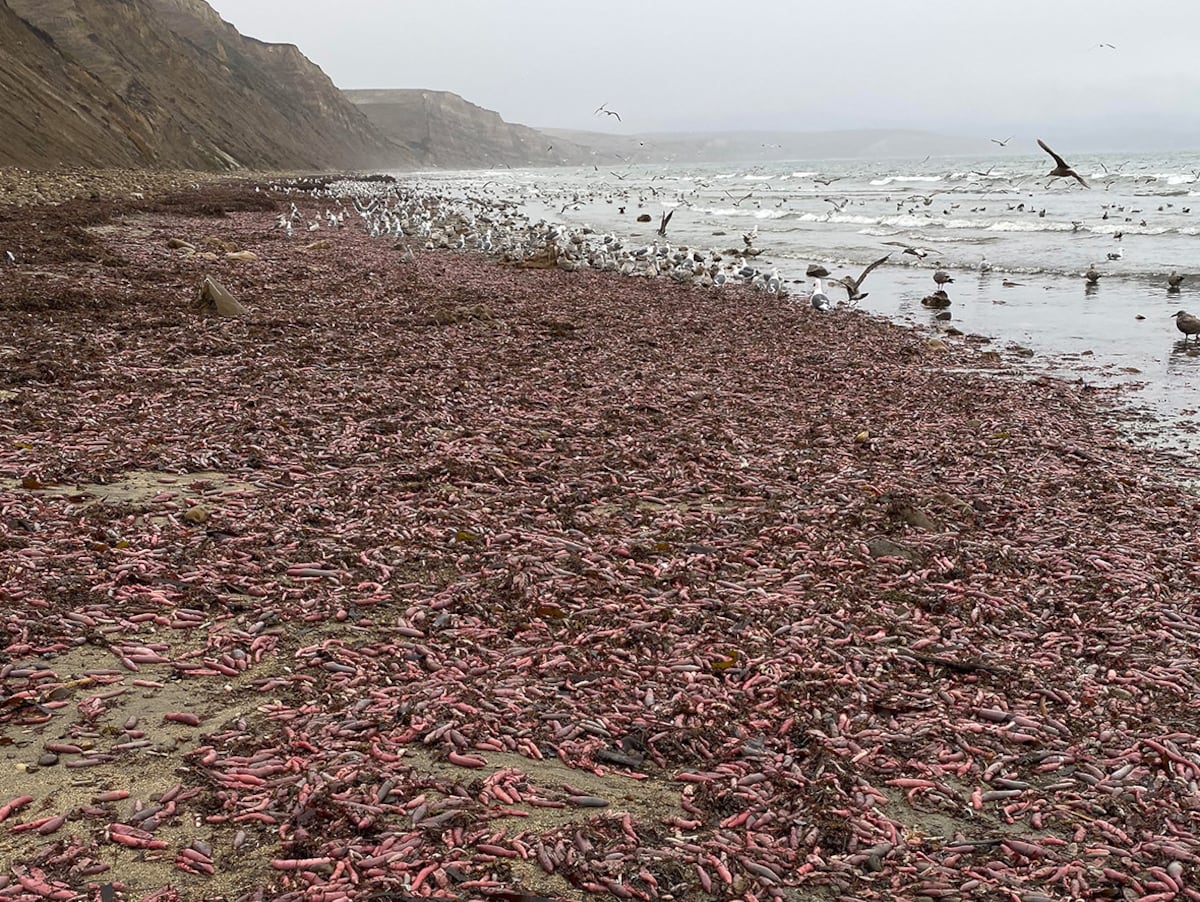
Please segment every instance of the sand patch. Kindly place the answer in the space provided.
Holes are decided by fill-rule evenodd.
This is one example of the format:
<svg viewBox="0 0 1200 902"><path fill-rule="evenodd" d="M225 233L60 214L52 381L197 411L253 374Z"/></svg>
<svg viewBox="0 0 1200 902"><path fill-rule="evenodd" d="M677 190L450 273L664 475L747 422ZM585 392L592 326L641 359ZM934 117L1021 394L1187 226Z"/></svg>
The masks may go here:
<svg viewBox="0 0 1200 902"><path fill-rule="evenodd" d="M29 492L35 495L63 498L86 507L100 503L144 506L152 502L175 500L179 498L210 501L229 494L255 490L256 486L230 478L225 474L215 471L202 471L178 474L146 470L126 471L111 482L100 482L61 484L43 483L30 479L0 479L0 489Z"/></svg>

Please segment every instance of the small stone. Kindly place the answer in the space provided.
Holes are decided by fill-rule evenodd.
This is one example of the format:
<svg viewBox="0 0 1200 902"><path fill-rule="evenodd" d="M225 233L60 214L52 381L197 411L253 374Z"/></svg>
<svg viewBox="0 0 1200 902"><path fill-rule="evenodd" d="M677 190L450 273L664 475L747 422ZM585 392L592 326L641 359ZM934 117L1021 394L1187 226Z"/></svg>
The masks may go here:
<svg viewBox="0 0 1200 902"><path fill-rule="evenodd" d="M54 753L43 753L37 760L37 765L44 767L50 767L59 763L59 756Z"/></svg>
<svg viewBox="0 0 1200 902"><path fill-rule="evenodd" d="M195 505L187 510L183 515L184 519L191 523L198 524L206 522L210 516L209 511L202 505Z"/></svg>

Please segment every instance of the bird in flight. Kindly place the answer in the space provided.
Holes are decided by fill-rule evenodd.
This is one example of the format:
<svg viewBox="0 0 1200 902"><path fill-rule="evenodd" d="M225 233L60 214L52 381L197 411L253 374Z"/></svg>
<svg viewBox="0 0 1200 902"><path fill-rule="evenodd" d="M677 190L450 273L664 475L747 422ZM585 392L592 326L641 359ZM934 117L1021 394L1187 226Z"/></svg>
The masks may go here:
<svg viewBox="0 0 1200 902"><path fill-rule="evenodd" d="M1040 147L1054 159L1056 167L1047 174L1050 177L1068 177L1073 178L1086 188L1090 187L1082 177L1066 163L1066 161L1049 147L1040 137L1037 142Z"/></svg>
<svg viewBox="0 0 1200 902"><path fill-rule="evenodd" d="M618 112L606 108L606 103L599 106L593 115L598 115L602 113L606 115L616 117L617 121L622 121Z"/></svg>
<svg viewBox="0 0 1200 902"><path fill-rule="evenodd" d="M1106 42L1102 42L1097 44L1093 45L1092 49L1097 49L1106 48L1116 50L1116 46Z"/></svg>
<svg viewBox="0 0 1200 902"><path fill-rule="evenodd" d="M1011 135L1002 141L994 138L988 139L993 143L995 143L1004 148L1012 139L1015 135Z"/></svg>
<svg viewBox="0 0 1200 902"><path fill-rule="evenodd" d="M910 254L922 259L930 253L937 253L934 251L921 247L909 245L903 242L897 241L889 241L882 244L903 248L903 253Z"/></svg>
<svg viewBox="0 0 1200 902"><path fill-rule="evenodd" d="M862 283L871 271L889 259L890 253L868 265L856 279L848 275L835 282L846 289L849 301L854 302L866 298L868 294L860 291Z"/></svg>

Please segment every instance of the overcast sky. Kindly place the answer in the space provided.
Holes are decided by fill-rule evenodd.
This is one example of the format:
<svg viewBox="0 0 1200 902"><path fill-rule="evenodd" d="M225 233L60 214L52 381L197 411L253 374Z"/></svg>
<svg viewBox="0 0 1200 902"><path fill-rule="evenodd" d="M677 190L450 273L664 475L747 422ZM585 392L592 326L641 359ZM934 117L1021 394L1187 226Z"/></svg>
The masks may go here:
<svg viewBox="0 0 1200 902"><path fill-rule="evenodd" d="M914 127L971 136L1005 138L1011 131L1044 133L1048 139L1113 131L1145 139L1167 130L1200 136L1200 4L1189 0L827 0L755 0L607 0L591 4L572 0L444 0L405 3L383 0L209 0L213 8L245 34L267 41L295 43L342 88L426 88L452 91L515 122L536 126L615 131L750 129L813 130L878 127ZM621 114L622 120L593 113L602 103Z"/></svg>

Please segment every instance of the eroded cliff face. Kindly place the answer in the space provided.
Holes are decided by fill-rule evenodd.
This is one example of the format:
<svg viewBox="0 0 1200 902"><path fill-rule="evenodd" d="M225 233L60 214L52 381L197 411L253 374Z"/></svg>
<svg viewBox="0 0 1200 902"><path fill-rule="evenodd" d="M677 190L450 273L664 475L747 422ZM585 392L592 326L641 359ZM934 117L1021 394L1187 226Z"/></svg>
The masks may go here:
<svg viewBox="0 0 1200 902"><path fill-rule="evenodd" d="M594 157L590 149L569 140L552 137L530 127L505 122L498 113L482 108L451 92L417 89L347 90L343 92L388 138L405 149L418 166L430 168L487 168L504 166L581 165L591 162Z"/></svg>
<svg viewBox="0 0 1200 902"><path fill-rule="evenodd" d="M0 133L0 166L16 165L53 167L82 165L111 166L135 166L143 150L129 132L135 126L118 97L82 67L63 57L49 34L35 30L0 0Z"/></svg>
<svg viewBox="0 0 1200 902"><path fill-rule="evenodd" d="M5 52L0 58L0 122L5 126L0 148L0 164L41 167L66 164L180 167L203 169L309 169L406 168L415 162L380 133L295 46L266 44L241 35L202 0L0 0L0 34Z"/></svg>

